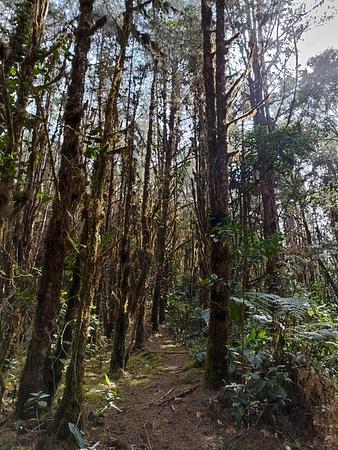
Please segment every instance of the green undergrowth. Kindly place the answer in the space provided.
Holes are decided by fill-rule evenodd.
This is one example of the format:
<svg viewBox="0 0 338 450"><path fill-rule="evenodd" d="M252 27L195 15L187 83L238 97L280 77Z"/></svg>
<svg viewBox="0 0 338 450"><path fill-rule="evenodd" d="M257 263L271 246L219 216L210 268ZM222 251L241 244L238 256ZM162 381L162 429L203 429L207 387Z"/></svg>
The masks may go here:
<svg viewBox="0 0 338 450"><path fill-rule="evenodd" d="M114 378L109 375L109 360L107 357L107 348L103 346L97 350L95 354L89 350L87 353L87 361L83 389L85 401L84 404L84 415L87 417L86 422L88 428L99 428L103 426L105 422L105 416L115 411L122 411L123 407L129 396L129 388L132 388L148 384L154 377L166 369L161 353L148 348L131 355L128 362L127 371L122 373L120 377ZM24 435L20 438L21 444L18 443L17 431L20 424L15 421L8 421L6 429L2 429L0 435L0 450L32 450L32 448L26 440ZM11 398L12 390L14 390L17 378L17 365L13 364L12 369L8 376L7 384L8 388L7 392L6 403L13 404L13 398ZM60 385L56 395L54 404L57 405L64 388L63 381ZM51 411L47 411L40 418L42 426L44 419L50 420L53 413L54 407ZM34 437L38 439L39 431L34 429ZM164 346L168 349L172 346ZM60 450L60 446L54 449Z"/></svg>
<svg viewBox="0 0 338 450"><path fill-rule="evenodd" d="M192 366L193 362L191 362L187 368L187 370L184 377L185 381L185 382L189 382L192 383L201 379L203 379L204 374L204 370L200 368Z"/></svg>
<svg viewBox="0 0 338 450"><path fill-rule="evenodd" d="M328 443L338 437L337 414L337 401L338 361L337 357L338 339L337 305L329 299L317 297L313 291L304 289L289 296L283 297L272 293L251 291L231 296L229 304L231 327L230 339L226 346L227 380L223 385L222 407L229 410L239 426L249 426L273 423L277 430L279 422L303 411L304 418L304 432L310 440L313 433L318 436L325 436ZM168 297L169 320L167 326L170 333L187 349L193 360L196 368L202 371L205 364L207 345L207 330L209 319L209 309L202 309L198 302L198 286L190 290L183 284L173 288ZM218 281L208 280L209 285Z"/></svg>
<svg viewBox="0 0 338 450"><path fill-rule="evenodd" d="M162 355L147 348L143 351L138 353L131 356L128 363L128 372L132 374L132 379L136 379L145 376L150 380L154 376L163 371L165 368L163 361ZM128 378L126 381L128 382Z"/></svg>
<svg viewBox="0 0 338 450"><path fill-rule="evenodd" d="M95 364L89 363L90 369L87 373L84 386L84 390L87 410L92 411L94 406L95 412L103 412L110 408L121 409L128 398L128 390L124 387L133 387L148 384L154 376L165 370L165 367L163 363L162 356L158 353L147 348L142 351L130 356L128 363L127 371L120 374L116 379L109 376L109 361L103 361L99 373L95 372Z"/></svg>

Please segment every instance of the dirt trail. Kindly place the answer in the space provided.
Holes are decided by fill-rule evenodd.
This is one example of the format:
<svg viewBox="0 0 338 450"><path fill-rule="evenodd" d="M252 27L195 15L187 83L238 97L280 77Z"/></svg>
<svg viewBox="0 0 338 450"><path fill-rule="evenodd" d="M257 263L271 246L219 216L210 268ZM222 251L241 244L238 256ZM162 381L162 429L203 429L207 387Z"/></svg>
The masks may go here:
<svg viewBox="0 0 338 450"><path fill-rule="evenodd" d="M202 372L197 369L193 369L190 358L186 350L179 347L165 336L157 335L148 343L144 361L138 363L146 365L147 355L151 355L159 366L150 378L135 374L135 361L130 361L130 379L123 380L121 386L122 394L125 399L121 406L122 413L114 410L105 415L104 425L99 432L91 435L96 441L100 441L100 449L109 450L118 449L142 450L170 450L235 449L248 450L261 449L272 450L284 449L275 438L259 433L255 438L255 444L240 443L239 433L234 427L228 411L217 407L217 402L210 406L210 398L214 397L215 393L207 392L203 387Z"/></svg>
<svg viewBox="0 0 338 450"><path fill-rule="evenodd" d="M105 437L104 441L107 449L125 449L129 448L154 450L199 449L202 441L206 440L206 436L210 436L211 430L205 423L201 427L201 419L207 412L198 410L201 403L201 376L198 370L189 370L190 359L186 351L174 345L172 341L158 334L147 345L147 354L151 354L159 366L149 381L134 385L127 378L122 384L123 395L128 399L121 407L124 413L114 412L106 420L104 433ZM131 361L131 377L134 364ZM203 398L207 400L205 393Z"/></svg>
<svg viewBox="0 0 338 450"><path fill-rule="evenodd" d="M301 430L296 419L286 429L281 422L278 426L269 426L265 423L257 423L250 428L236 425L231 416L231 401L228 406L214 400L217 393L207 391L203 385L203 373L201 369L194 368L187 349L180 347L167 336L159 334L150 339L143 351L131 357L128 366L129 373L116 381L110 380L106 375L109 365L106 352L95 354L88 361L85 390L86 399L84 412L85 420L84 433L90 447L99 442L97 450L269 450L290 450L301 449L323 450L327 448L322 441L315 441ZM17 436L15 423L9 423L0 428L0 450L12 450L17 448L34 449L33 441L44 437L40 433L40 425L34 422L25 424ZM59 446L52 450L62 450Z"/></svg>

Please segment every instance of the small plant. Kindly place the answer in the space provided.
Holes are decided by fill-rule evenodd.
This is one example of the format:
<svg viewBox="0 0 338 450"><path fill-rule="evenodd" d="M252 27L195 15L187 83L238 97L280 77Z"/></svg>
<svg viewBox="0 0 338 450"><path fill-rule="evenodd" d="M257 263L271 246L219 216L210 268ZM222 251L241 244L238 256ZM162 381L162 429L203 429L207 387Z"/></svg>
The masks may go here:
<svg viewBox="0 0 338 450"><path fill-rule="evenodd" d="M109 407L114 409L120 412L122 412L122 411L116 404L120 399L119 395L119 391L117 385L109 379L109 378L105 373L104 378L104 382L107 387L105 391L105 393L104 398L107 403L107 405L101 410L103 411Z"/></svg>
<svg viewBox="0 0 338 450"><path fill-rule="evenodd" d="M37 413L42 410L46 409L49 403L45 400L49 397L49 394L47 394L41 391L34 393L30 393L30 397L27 402L27 410L29 410L34 409Z"/></svg>
<svg viewBox="0 0 338 450"><path fill-rule="evenodd" d="M272 407L284 406L288 399L286 386L292 382L284 365L274 367L270 367L266 372L260 371L253 371L243 375L243 383L239 384L235 383L225 386L225 389L232 389L235 393L232 412L236 421L240 422L245 419L249 422L251 416L260 418L267 407Z"/></svg>

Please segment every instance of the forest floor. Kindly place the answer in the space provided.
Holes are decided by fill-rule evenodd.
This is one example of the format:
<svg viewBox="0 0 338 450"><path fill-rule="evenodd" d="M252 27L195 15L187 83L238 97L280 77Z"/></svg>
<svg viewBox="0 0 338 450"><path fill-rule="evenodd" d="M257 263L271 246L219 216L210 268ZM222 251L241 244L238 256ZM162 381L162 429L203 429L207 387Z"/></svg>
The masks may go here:
<svg viewBox="0 0 338 450"><path fill-rule="evenodd" d="M110 380L106 374L108 361L106 352L99 356L93 352L87 368L86 397L86 426L83 431L89 448L97 443L97 450L201 450L205 449L224 450L278 450L309 449L319 450L328 448L323 441L314 438L313 433L304 427L304 422L301 417L279 417L278 422L273 425L261 420L251 427L237 425L231 415L231 406L225 407L217 400L217 392L207 391L203 385L203 371L195 367L187 349L178 345L165 334L157 334L148 341L145 349L131 357L128 366L128 371L117 380ZM34 434L41 438L42 429L36 422L30 426L25 425L19 436L8 423L0 429L0 450L33 449Z"/></svg>
<svg viewBox="0 0 338 450"><path fill-rule="evenodd" d="M206 390L203 385L203 370L195 368L187 349L178 345L166 335L158 334L149 340L144 351L132 357L129 363L128 372L118 382L120 397L119 406L121 410L105 410L97 426L88 431L92 443L100 441L98 448L108 450L140 449L149 450L200 450L204 449L225 450L261 450L322 449L326 448L322 441L314 441L312 431L301 429L302 420L298 420L298 424L288 418L283 418L278 425L258 424L249 428L238 426L232 417L230 408L225 408L217 400L217 393Z"/></svg>

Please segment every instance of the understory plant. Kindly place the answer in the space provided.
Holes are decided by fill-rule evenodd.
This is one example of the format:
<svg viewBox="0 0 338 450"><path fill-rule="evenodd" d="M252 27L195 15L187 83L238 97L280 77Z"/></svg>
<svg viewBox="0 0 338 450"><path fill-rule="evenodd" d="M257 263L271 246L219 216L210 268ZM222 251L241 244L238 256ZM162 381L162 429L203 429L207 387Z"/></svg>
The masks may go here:
<svg viewBox="0 0 338 450"><path fill-rule="evenodd" d="M338 324L335 306L329 307L323 304L319 305L309 298L288 298L269 293L257 292L246 292L242 297L232 296L229 307L232 324L232 333L227 355L228 377L223 388L227 393L231 392L233 417L238 421L256 422L266 413L273 414L286 407L302 407L312 414L323 406L320 402L330 402L332 398L331 384L337 382L338 360ZM209 309L201 310L201 316L208 325ZM199 350L194 357L200 364L205 354ZM303 375L308 370L312 373L311 377ZM310 382L317 383L319 387L309 386Z"/></svg>

